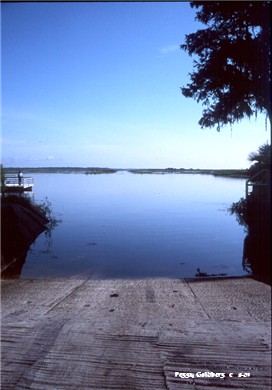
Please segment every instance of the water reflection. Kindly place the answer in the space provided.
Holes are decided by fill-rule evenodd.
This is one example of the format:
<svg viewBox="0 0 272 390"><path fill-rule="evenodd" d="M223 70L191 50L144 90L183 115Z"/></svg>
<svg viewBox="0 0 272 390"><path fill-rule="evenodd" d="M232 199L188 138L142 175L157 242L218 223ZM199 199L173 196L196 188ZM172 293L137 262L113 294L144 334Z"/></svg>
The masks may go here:
<svg viewBox="0 0 272 390"><path fill-rule="evenodd" d="M230 210L231 212L236 214L238 223L244 227L247 234L244 240L243 256L242 261L244 271L251 275L257 279L271 285L271 201L270 196L268 197L266 192L260 196L256 196L254 191L245 199L240 199L240 201L233 204Z"/></svg>
<svg viewBox="0 0 272 390"><path fill-rule="evenodd" d="M251 222L248 226L248 233L244 240L243 261L243 267L245 271L253 275L257 279L271 285L271 227L269 221L255 222L256 223Z"/></svg>
<svg viewBox="0 0 272 390"><path fill-rule="evenodd" d="M84 277L91 274L93 278L142 278L151 277L194 278L197 270L208 275L226 276L238 276L247 274L241 263L245 233L242 227L237 224L234 216L230 216L227 210L232 202L244 194L244 180L223 178L204 175L137 175L126 173L118 173L110 175L58 174L35 174L35 200L39 202L47 196L52 203L54 213L62 218L62 223L54 229L52 236L48 238L44 233L37 239L28 252L21 274L21 278Z"/></svg>
<svg viewBox="0 0 272 390"><path fill-rule="evenodd" d="M20 278L20 277L24 263L25 263L29 247L27 247L27 249L22 253L18 255L18 254L7 255L2 253L2 265L3 269L1 272L1 278L4 279L16 279Z"/></svg>
<svg viewBox="0 0 272 390"><path fill-rule="evenodd" d="M268 231L261 233L256 234L249 228L249 233L246 237L244 241L243 263L243 267L245 271L253 275L257 279L271 285L271 249L270 234L268 234Z"/></svg>

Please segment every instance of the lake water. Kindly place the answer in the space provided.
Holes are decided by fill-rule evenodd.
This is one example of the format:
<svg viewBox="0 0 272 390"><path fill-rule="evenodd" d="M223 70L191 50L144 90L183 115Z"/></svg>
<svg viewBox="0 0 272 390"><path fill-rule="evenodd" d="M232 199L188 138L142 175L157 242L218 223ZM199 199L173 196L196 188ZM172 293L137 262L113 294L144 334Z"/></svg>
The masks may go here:
<svg viewBox="0 0 272 390"><path fill-rule="evenodd" d="M216 275L239 276L245 274L242 267L243 245L245 231L227 211L232 202L238 201L244 194L245 180L216 177L210 175L184 174L149 174L143 175L126 172L118 172L114 174L87 175L83 174L33 174L35 184L34 191L34 198L38 203L46 198L52 203L53 213L63 221L52 232L51 238L43 232L36 240L29 251L20 278L84 277L101 278L142 278L153 277L192 278L198 271Z"/></svg>

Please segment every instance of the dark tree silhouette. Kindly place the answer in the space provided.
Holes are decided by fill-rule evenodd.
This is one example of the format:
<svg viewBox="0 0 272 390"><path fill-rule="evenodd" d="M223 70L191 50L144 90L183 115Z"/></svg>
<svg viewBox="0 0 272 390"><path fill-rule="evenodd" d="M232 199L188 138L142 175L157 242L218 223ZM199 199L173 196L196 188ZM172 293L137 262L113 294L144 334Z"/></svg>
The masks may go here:
<svg viewBox="0 0 272 390"><path fill-rule="evenodd" d="M249 173L251 177L252 176L265 169L271 171L271 145L267 144L264 144L259 147L257 152L251 152L248 157L248 162L249 160L252 164L249 169Z"/></svg>
<svg viewBox="0 0 272 390"><path fill-rule="evenodd" d="M269 117L271 125L272 120L271 99L271 74L270 70L271 48L270 43L271 35L270 24L271 20L270 13L272 4L268 1L193 1L190 6L197 9L196 19L208 27L186 36L185 43L180 47L192 55L196 56L194 62L194 70L190 75L191 83L181 89L184 96L193 98L198 102L202 102L205 107L202 113L202 117L199 122L202 128L217 126L218 132L224 124L237 122L245 116L251 117L259 112L266 113Z"/></svg>

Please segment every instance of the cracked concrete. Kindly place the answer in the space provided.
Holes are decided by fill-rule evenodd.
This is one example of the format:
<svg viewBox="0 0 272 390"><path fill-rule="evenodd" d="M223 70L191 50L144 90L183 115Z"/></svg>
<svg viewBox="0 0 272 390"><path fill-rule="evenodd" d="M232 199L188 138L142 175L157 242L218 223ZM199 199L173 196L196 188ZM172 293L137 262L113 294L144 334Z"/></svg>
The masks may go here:
<svg viewBox="0 0 272 390"><path fill-rule="evenodd" d="M54 280L2 280L2 389L126 389L222 389L271 389L271 287L248 278L238 278L207 281L191 281L162 279L130 280L82 280L78 279ZM225 378L195 377L198 372L225 373ZM174 374L178 372L193 374L194 378L180 378ZM239 373L249 376L239 378Z"/></svg>

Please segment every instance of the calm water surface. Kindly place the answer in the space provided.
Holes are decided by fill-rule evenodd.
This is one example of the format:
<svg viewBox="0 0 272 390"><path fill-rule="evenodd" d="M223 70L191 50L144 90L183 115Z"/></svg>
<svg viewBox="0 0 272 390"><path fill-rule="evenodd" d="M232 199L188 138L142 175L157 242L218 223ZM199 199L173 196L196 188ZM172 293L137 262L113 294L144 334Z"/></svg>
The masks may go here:
<svg viewBox="0 0 272 390"><path fill-rule="evenodd" d="M34 198L38 203L47 197L52 204L54 214L63 221L53 230L51 238L44 233L39 236L29 251L21 274L22 278L66 277L121 278L169 277L173 278L194 277L198 269L209 274L225 274L229 276L245 275L242 266L243 243L245 235L244 230L227 211L232 202L238 201L244 194L244 180L215 177L208 175L171 174L157 175L138 175L125 172L119 172L115 174L90 175L80 174L35 174Z"/></svg>

